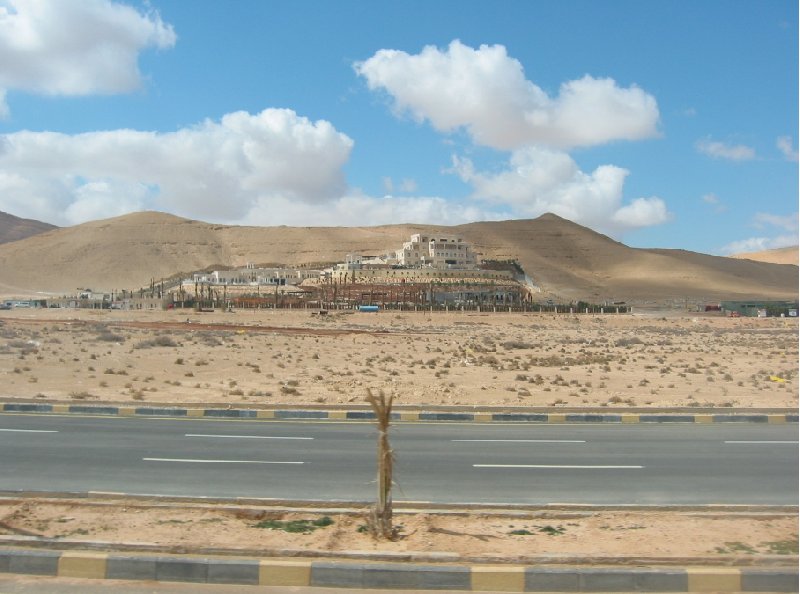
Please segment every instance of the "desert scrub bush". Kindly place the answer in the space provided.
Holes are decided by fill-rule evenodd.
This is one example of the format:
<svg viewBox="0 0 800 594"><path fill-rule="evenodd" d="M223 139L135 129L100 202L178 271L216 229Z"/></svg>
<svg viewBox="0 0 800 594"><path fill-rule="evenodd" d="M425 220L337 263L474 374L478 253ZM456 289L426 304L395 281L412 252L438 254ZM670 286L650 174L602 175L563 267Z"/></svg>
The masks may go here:
<svg viewBox="0 0 800 594"><path fill-rule="evenodd" d="M507 342L502 343L502 347L507 350L522 349L530 349L535 348L535 345L527 342L517 340L505 341Z"/></svg>
<svg viewBox="0 0 800 594"><path fill-rule="evenodd" d="M207 332L197 334L197 339L201 342L206 346L210 346L212 347L219 346L223 344L221 340L215 335L211 333Z"/></svg>
<svg viewBox="0 0 800 594"><path fill-rule="evenodd" d="M335 522L327 515L315 520L308 520L304 519L284 521L271 519L264 520L254 525L255 528L264 528L274 530L280 530L291 533L309 534L319 528L323 528L331 525Z"/></svg>
<svg viewBox="0 0 800 594"><path fill-rule="evenodd" d="M79 400L83 400L95 398L96 397L86 391L74 391L69 393L71 399Z"/></svg>
<svg viewBox="0 0 800 594"><path fill-rule="evenodd" d="M478 363L482 365L498 366L500 362L494 355L490 355L486 356L482 356L478 359Z"/></svg>
<svg viewBox="0 0 800 594"><path fill-rule="evenodd" d="M147 340L141 341L134 346L135 349L144 349L154 347L176 347L179 345L170 336L162 335Z"/></svg>
<svg viewBox="0 0 800 594"><path fill-rule="evenodd" d="M104 342L108 342L121 343L125 341L125 337L119 334L114 333L110 331L104 331L96 336L96 340Z"/></svg>
<svg viewBox="0 0 800 594"><path fill-rule="evenodd" d="M601 365L607 365L612 359L605 355L586 353L582 353L577 356L555 355L536 357L529 357L528 361L529 365L540 367L558 367L581 366L596 364Z"/></svg>
<svg viewBox="0 0 800 594"><path fill-rule="evenodd" d="M615 347L628 347L634 345L640 345L645 343L638 337L634 336L635 337L629 337L617 339L614 343Z"/></svg>
<svg viewBox="0 0 800 594"><path fill-rule="evenodd" d="M247 395L251 397L270 397L272 396L272 392L267 391L263 391L251 389L248 393Z"/></svg>

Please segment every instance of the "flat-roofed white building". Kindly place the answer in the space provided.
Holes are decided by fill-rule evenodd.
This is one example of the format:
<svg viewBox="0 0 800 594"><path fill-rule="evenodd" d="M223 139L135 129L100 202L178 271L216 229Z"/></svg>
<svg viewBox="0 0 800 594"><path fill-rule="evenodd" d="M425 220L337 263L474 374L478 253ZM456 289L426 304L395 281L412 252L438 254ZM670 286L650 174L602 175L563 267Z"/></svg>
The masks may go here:
<svg viewBox="0 0 800 594"><path fill-rule="evenodd" d="M402 266L413 267L429 267L437 269L475 269L477 265L477 260L469 245L460 236L445 234L413 234L409 242L404 242L403 247L396 252L397 263Z"/></svg>

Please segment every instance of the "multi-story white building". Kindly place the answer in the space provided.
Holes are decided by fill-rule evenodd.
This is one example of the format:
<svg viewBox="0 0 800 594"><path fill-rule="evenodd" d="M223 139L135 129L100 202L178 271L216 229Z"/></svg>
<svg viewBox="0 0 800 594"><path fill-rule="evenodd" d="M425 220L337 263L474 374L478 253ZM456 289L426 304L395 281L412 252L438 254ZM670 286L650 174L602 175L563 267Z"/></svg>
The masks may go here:
<svg viewBox="0 0 800 594"><path fill-rule="evenodd" d="M460 236L441 234L416 234L411 236L411 240L404 243L402 248L396 251L396 260L399 265L410 267L429 267L437 269L475 269L477 264L476 256L467 243Z"/></svg>

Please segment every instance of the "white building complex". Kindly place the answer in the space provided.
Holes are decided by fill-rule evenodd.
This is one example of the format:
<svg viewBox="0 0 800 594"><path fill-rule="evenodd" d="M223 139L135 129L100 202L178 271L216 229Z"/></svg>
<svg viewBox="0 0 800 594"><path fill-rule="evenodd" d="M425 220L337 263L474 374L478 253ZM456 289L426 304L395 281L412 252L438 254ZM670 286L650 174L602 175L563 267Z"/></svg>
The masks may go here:
<svg viewBox="0 0 800 594"><path fill-rule="evenodd" d="M192 282L216 285L248 285L252 286L265 285L299 285L304 280L318 278L321 271L317 269L293 268L262 268L249 264L245 267L228 270L218 270L208 273L200 273L194 274L193 278L183 282L188 283Z"/></svg>
<svg viewBox="0 0 800 594"><path fill-rule="evenodd" d="M428 267L441 270L450 269L456 269L471 270L477 267L476 256L467 243L459 236L439 234L435 235L419 234L413 234L410 241L404 242L403 247L396 251L395 257L397 265L413 268L421 268Z"/></svg>

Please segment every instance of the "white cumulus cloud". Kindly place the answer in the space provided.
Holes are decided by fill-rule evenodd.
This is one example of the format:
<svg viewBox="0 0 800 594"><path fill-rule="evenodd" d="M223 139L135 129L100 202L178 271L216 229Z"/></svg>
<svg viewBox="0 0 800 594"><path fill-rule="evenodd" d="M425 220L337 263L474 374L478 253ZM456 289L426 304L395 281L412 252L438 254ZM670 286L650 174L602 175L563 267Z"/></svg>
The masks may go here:
<svg viewBox="0 0 800 594"><path fill-rule="evenodd" d="M754 217L753 223L755 227L762 229L766 227L776 227L786 231L798 231L798 212L786 215L777 215L769 213L759 212Z"/></svg>
<svg viewBox="0 0 800 594"><path fill-rule="evenodd" d="M355 191L326 203L324 208L310 209L303 205L283 198L277 198L259 201L244 217L248 224L262 225L317 226L366 226L408 223L421 223L441 225L455 225L477 221L508 219L508 215L499 211L477 205L471 206L456 205L440 197L415 196L411 197L399 197L388 195L380 197L368 196Z"/></svg>
<svg viewBox="0 0 800 594"><path fill-rule="evenodd" d="M346 184L342 168L349 158L353 141L326 121L313 122L286 109L268 109L254 115L244 112L227 113L219 122L207 120L196 126L170 133L118 130L71 135L49 132L18 132L0 136L0 210L59 224L73 224L141 209L166 210L180 215L222 222L239 222L256 206L272 199L281 199L296 204L314 204L340 197L345 193Z"/></svg>
<svg viewBox="0 0 800 594"><path fill-rule="evenodd" d="M0 0L0 116L9 115L5 99L7 90L17 90L48 95L77 95L126 93L141 87L141 76L137 62L139 53L146 48L170 48L176 43L176 36L172 26L163 22L156 11L143 14L132 7L106 0Z"/></svg>
<svg viewBox="0 0 800 594"><path fill-rule="evenodd" d="M476 50L455 39L444 51L429 45L415 56L399 50L381 49L367 60L354 64L355 71L365 78L370 89L386 91L393 99L395 108L399 113L408 112L419 121L427 120L439 131L450 132L460 128L466 129L475 143L499 149L510 150L533 144L562 148L597 145L616 140L636 140L658 135L659 110L655 98L636 86L621 87L612 79L587 76L563 83L557 96L552 97L526 77L520 61L509 57L503 45L482 45Z"/></svg>
<svg viewBox="0 0 800 594"><path fill-rule="evenodd" d="M736 161L744 161L756 159L756 151L751 147L740 144L731 144L718 141L714 141L709 138L705 138L697 141L695 147L701 153L711 157Z"/></svg>
<svg viewBox="0 0 800 594"><path fill-rule="evenodd" d="M712 207L715 213L720 214L727 211L727 207L717 195L713 193L709 193L702 196L701 199L704 203Z"/></svg>
<svg viewBox="0 0 800 594"><path fill-rule="evenodd" d="M773 237L757 237L749 238L732 242L724 246L720 252L727 255L766 251L767 250L796 246L798 243L798 239L796 235L781 235Z"/></svg>
<svg viewBox="0 0 800 594"><path fill-rule="evenodd" d="M793 161L798 161L798 151L794 146L793 141L791 136L781 136L776 140L776 145L784 156L786 160Z"/></svg>
<svg viewBox="0 0 800 594"><path fill-rule="evenodd" d="M762 235L732 242L723 247L721 251L725 254L732 254L754 252L796 246L798 245L798 212L785 215L777 215L769 213L759 212L753 217L752 226L762 231L777 230L777 234Z"/></svg>
<svg viewBox="0 0 800 594"><path fill-rule="evenodd" d="M623 204L623 185L629 171L612 165L603 165L588 173L581 171L577 164L567 153L535 147L526 147L512 153L508 168L498 173L478 173L470 159L454 157L452 171L474 187L473 198L509 208L515 217L536 217L548 211L578 223L612 235L617 235L627 230L664 223L671 218L665 203L658 197L637 198L627 204Z"/></svg>

